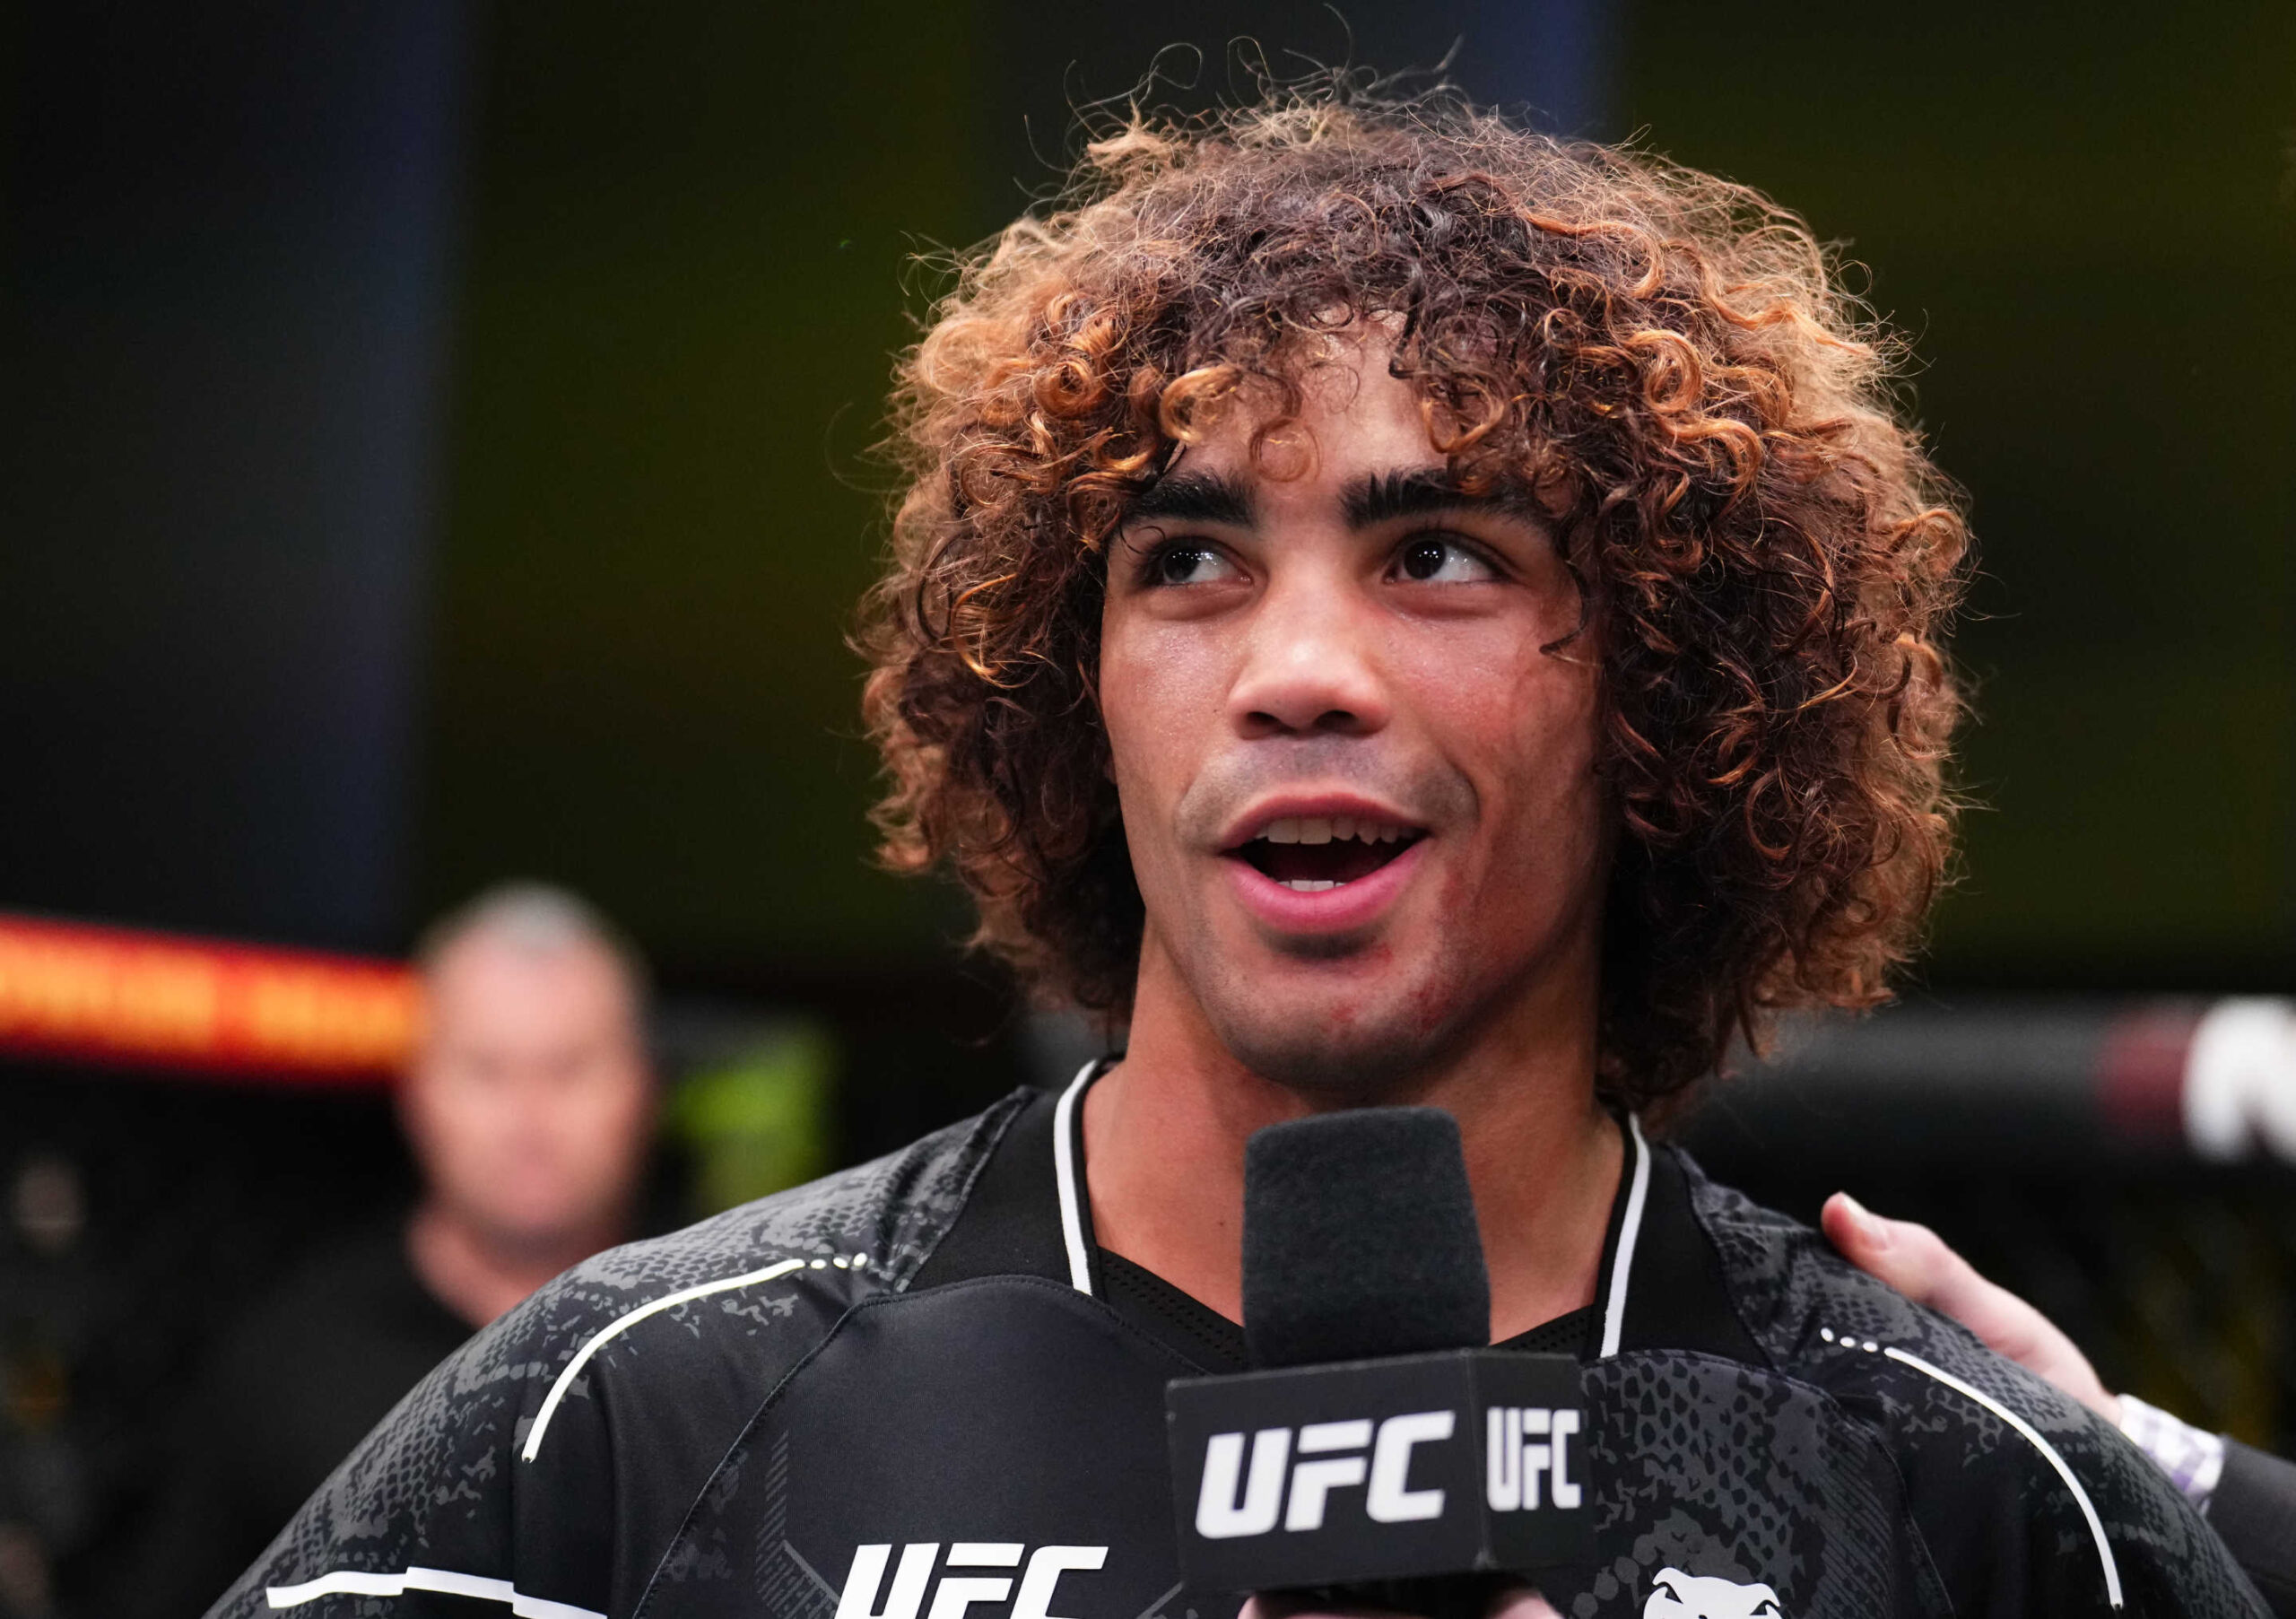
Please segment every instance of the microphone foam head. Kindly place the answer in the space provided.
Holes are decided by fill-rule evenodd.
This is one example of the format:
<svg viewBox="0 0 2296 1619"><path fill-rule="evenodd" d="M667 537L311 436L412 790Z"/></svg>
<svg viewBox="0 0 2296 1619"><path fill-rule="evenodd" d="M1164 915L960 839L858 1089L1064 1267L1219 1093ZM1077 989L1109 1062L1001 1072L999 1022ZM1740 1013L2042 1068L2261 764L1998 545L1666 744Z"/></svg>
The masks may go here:
<svg viewBox="0 0 2296 1619"><path fill-rule="evenodd" d="M1456 1121L1448 1112L1428 1108L1378 1108L1326 1113L1262 1128L1248 1142L1243 1248L1244 1330L1253 1363L1271 1368L1389 1356L1485 1345L1491 1329L1489 1282Z"/></svg>

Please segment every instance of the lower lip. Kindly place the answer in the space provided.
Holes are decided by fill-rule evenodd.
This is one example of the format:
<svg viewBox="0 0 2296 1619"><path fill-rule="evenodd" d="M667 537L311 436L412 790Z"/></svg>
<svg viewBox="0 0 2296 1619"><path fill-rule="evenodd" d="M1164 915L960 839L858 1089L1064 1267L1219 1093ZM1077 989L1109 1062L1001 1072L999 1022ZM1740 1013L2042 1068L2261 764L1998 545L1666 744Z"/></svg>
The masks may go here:
<svg viewBox="0 0 2296 1619"><path fill-rule="evenodd" d="M1379 868L1360 878L1321 892L1298 892L1267 876L1239 857L1222 857L1246 910L1270 930L1292 935L1335 935L1360 928L1374 921L1410 882L1427 840L1423 836Z"/></svg>

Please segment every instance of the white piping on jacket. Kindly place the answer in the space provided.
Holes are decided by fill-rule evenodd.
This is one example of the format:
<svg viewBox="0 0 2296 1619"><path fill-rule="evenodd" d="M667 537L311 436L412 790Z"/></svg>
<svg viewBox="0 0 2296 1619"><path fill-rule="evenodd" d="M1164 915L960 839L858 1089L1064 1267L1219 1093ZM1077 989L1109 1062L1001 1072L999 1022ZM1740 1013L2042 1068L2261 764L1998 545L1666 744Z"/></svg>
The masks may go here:
<svg viewBox="0 0 2296 1619"><path fill-rule="evenodd" d="M1089 1297L1092 1293L1089 1258L1084 1242L1081 1204L1083 1189L1078 1184L1073 1142L1074 1108L1100 1064L1098 1059L1086 1063L1058 1099L1054 1115L1054 1158L1063 1237L1073 1287Z"/></svg>
<svg viewBox="0 0 2296 1619"><path fill-rule="evenodd" d="M423 1591L504 1603L518 1619L606 1619L602 1613L518 1592L509 1580L414 1566L396 1574L338 1570L297 1585L266 1588L266 1602L273 1610L290 1608L326 1596L335 1594L396 1597L409 1591Z"/></svg>
<svg viewBox="0 0 2296 1619"><path fill-rule="evenodd" d="M721 1292L765 1283L805 1266L806 1260L792 1258L760 1270L680 1290L625 1312L584 1343L555 1379L536 1414L520 1455L529 1464L535 1460L548 1424L573 1380L590 1359L606 1342L646 1318L685 1302Z"/></svg>
<svg viewBox="0 0 2296 1619"><path fill-rule="evenodd" d="M2123 1607L2123 1597L2116 1560L2100 1519L2088 1494L2059 1453L2037 1431L2008 1407L1963 1380L1893 1345L1883 1348L1881 1354L1924 1373L1990 1411L2036 1448L2055 1470L2071 1492L2094 1540L2102 1566L2109 1607L2118 1611Z"/></svg>
<svg viewBox="0 0 2296 1619"><path fill-rule="evenodd" d="M1608 1359L1619 1353L1632 1263L1647 1198L1650 1163L1649 1151L1636 1117L1630 1113L1626 1119L1636 1159L1610 1277L1602 1338L1597 1359Z"/></svg>

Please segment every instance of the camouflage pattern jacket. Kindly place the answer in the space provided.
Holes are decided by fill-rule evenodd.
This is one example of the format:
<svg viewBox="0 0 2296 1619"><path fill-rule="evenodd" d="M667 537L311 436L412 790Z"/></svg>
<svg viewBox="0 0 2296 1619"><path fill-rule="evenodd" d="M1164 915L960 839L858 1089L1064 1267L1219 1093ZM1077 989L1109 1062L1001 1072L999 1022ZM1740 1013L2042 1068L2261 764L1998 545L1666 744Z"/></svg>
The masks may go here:
<svg viewBox="0 0 2296 1619"><path fill-rule="evenodd" d="M1074 1102L1090 1072L1059 1098L1024 1091L894 1155L586 1262L501 1319L417 1386L338 1469L211 1615L217 1619L1231 1619L1239 1600L1179 1585L1161 1397L1168 1379L1233 1365L1218 1317L1091 1243ZM1569 1619L1613 1615L2263 1615L2253 1588L2167 1478L2114 1429L1947 1323L1846 1266L1807 1229L1754 1206L1632 1126L1594 1309L1556 1326L1581 1358L1598 1493L1592 1560L1539 1576L1544 1596Z"/></svg>

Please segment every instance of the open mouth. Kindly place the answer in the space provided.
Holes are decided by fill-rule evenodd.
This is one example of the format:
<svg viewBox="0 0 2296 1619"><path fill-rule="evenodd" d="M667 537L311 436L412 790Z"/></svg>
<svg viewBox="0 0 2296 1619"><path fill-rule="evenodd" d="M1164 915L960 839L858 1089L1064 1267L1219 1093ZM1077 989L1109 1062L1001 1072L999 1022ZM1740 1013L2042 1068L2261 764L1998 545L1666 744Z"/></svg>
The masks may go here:
<svg viewBox="0 0 2296 1619"><path fill-rule="evenodd" d="M1322 892L1365 877L1395 859L1425 834L1422 829L1342 816L1338 817L1288 817L1272 822L1258 835L1230 852L1279 884L1300 892Z"/></svg>

